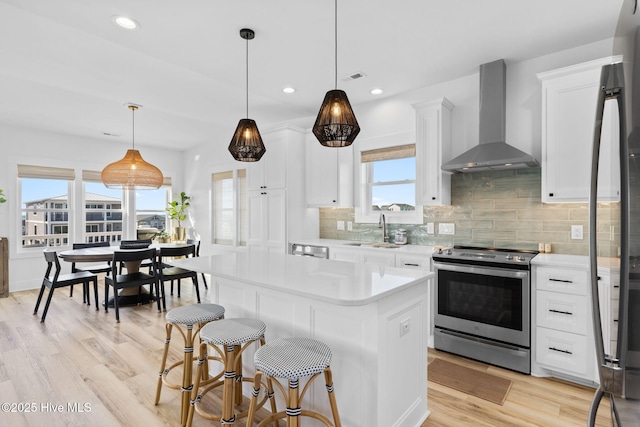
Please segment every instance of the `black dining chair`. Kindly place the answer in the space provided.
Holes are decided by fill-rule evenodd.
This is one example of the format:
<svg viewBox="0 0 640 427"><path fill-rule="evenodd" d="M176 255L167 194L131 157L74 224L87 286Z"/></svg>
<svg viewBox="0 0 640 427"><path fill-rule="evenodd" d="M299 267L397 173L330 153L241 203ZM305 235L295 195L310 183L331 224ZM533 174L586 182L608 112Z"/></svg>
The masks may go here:
<svg viewBox="0 0 640 427"><path fill-rule="evenodd" d="M56 251L45 251L44 256L47 263L47 267L36 303L33 314L36 315L44 293L45 288L50 288L41 319L42 324L45 320L54 291L58 287L71 286L75 284L82 284L84 289L88 290L90 282L93 282L96 309L99 310L98 298L97 275L89 272L82 271L65 274L61 274L61 267ZM55 271L52 276L52 270L55 265ZM89 298L87 297L87 304L90 305Z"/></svg>
<svg viewBox="0 0 640 427"><path fill-rule="evenodd" d="M114 306L116 313L116 321L120 323L119 314L119 300L118 291L121 289L138 287L138 297L140 297L142 292L142 286L146 285L150 286L150 294L153 295L155 290L158 311L161 311L160 300L164 295L160 292L159 279L156 258L156 250L153 248L146 249L134 249L119 251L115 251L113 256L110 274L105 277L105 312L108 312L109 298L109 288L113 288L114 292ZM136 272L127 272L127 274L119 274L118 270L121 263L140 263L147 260L151 265L150 273Z"/></svg>
<svg viewBox="0 0 640 427"><path fill-rule="evenodd" d="M160 248L159 262L160 268L160 283L164 296L164 282L171 281L171 294L173 294L173 282L177 280L177 289L178 297L180 297L180 293L181 279L185 278L189 278L192 280L195 287L197 298L197 302L201 303L198 282L198 273L195 271L169 265L164 262L169 258L184 257L195 257L196 251L196 245L186 245L188 246L164 247ZM166 307L163 295L163 305L165 309Z"/></svg>
<svg viewBox="0 0 640 427"><path fill-rule="evenodd" d="M138 240L122 240L120 243L120 250L142 249L147 248L152 244L152 239L140 239ZM144 260L141 264L141 268L149 268L151 271L151 265L148 260ZM125 266L122 262L119 267L120 267L120 274L122 274L122 268Z"/></svg>
<svg viewBox="0 0 640 427"><path fill-rule="evenodd" d="M190 245L192 244L196 246L196 251L195 256L198 257L200 256L200 247L201 241L199 240L191 239L187 239L186 242L189 246ZM208 286L206 280L205 273L201 273L203 282L205 288L208 289Z"/></svg>
<svg viewBox="0 0 640 427"><path fill-rule="evenodd" d="M96 274L103 273L108 273L111 269L110 262L101 264L81 265L77 265L77 262L72 262L71 267L72 274L73 273L81 271L85 271ZM93 242L91 243L72 243L72 250L97 247L109 247L111 242ZM83 288L83 302L85 302L89 297L87 289ZM70 297L74 296L73 295L73 285L70 286Z"/></svg>

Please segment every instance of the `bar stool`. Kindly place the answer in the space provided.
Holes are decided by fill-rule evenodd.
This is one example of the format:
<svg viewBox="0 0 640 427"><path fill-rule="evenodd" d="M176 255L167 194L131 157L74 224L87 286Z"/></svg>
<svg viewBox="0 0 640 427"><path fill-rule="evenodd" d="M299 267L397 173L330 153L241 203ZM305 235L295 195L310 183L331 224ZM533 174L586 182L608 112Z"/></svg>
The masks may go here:
<svg viewBox="0 0 640 427"><path fill-rule="evenodd" d="M224 318L225 308L216 304L202 304L198 303L173 309L166 313L166 338L156 392L155 405L159 403L162 387L164 383L168 388L181 390L181 425L185 426L188 412L190 393L193 386L193 361L197 359L193 354L193 346L194 340L205 324ZM166 369L169 346L174 325L178 326L178 330L184 339L184 359L173 364ZM182 385L174 384L168 381L167 376L170 371L183 364ZM202 374L206 378L208 374L208 364L206 369ZM213 357L207 360L221 360ZM184 331L179 325L185 325ZM197 325L194 332L193 325ZM216 377L220 378L222 373Z"/></svg>
<svg viewBox="0 0 640 427"><path fill-rule="evenodd" d="M330 348L326 344L313 339L298 337L276 339L261 347L256 351L254 359L256 370L254 381L253 395L250 404L247 425L251 427L256 408L255 402L260 390L261 378L264 374L268 378L286 378L288 382L288 393L279 381L274 382L283 395L287 406L286 410L278 412L274 409L272 415L259 422L258 427L263 426L269 422L278 420L286 417L287 426L296 427L300 425L300 416L312 417L319 420L328 426L332 426L331 421L320 413L309 410L301 409L300 404L310 385L320 374L324 373L328 395L335 427L340 427L341 423L333 390L333 384L330 366L332 355ZM299 389L299 381L300 377L309 377L301 393Z"/></svg>
<svg viewBox="0 0 640 427"><path fill-rule="evenodd" d="M187 422L188 427L192 424L194 411L208 420L218 421L223 425L233 425L237 419L247 417L248 411L235 413L236 405L242 404L242 381L253 382L255 378L243 378L242 371L242 354L253 342L259 342L261 346L265 344L264 335L267 327L261 320L246 318L232 318L209 323L200 330L200 352L191 399ZM203 366L208 357L206 352L209 344L218 352L224 364L224 379L211 378L201 382ZM213 414L205 411L200 404L203 396L210 391L222 385L222 409L221 414ZM261 407L272 394L264 396L256 407ZM275 412L275 401L271 399L272 408ZM199 387L204 387L200 393ZM221 346L225 350L222 350L217 346ZM269 384L267 389L271 388Z"/></svg>

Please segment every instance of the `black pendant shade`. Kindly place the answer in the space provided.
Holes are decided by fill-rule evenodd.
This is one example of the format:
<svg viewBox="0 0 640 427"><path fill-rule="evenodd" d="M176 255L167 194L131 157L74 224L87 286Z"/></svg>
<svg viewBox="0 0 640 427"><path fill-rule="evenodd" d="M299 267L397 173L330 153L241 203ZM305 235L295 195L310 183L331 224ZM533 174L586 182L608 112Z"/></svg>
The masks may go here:
<svg viewBox="0 0 640 427"><path fill-rule="evenodd" d="M248 59L248 41L254 39L256 33L252 30L247 28L240 29L240 37L246 41L246 111L247 118L240 120L228 148L235 160L246 162L255 162L260 160L266 151L266 149L255 121L248 118L248 86L249 80L248 76L249 72Z"/></svg>
<svg viewBox="0 0 640 427"><path fill-rule="evenodd" d="M313 127L313 132L316 137L323 146L332 147L345 147L351 145L360 131L360 128L345 91L335 89L327 92Z"/></svg>
<svg viewBox="0 0 640 427"><path fill-rule="evenodd" d="M255 121L247 118L239 121L238 125L228 148L235 160L239 161L250 162L259 161L266 151L264 144Z"/></svg>

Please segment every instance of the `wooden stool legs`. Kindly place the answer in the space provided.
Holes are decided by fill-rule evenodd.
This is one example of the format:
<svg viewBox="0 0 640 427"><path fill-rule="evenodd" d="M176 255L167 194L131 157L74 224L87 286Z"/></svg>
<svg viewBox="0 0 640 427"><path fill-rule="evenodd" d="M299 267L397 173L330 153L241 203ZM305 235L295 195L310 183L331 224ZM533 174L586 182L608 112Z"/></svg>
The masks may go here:
<svg viewBox="0 0 640 427"><path fill-rule="evenodd" d="M313 381L320 374L318 373L310 377L302 391L299 390L299 379L292 379L288 380L288 393L278 381L275 382L285 399L287 407L286 410L278 412L275 405L275 400L273 397L273 387L271 379L267 377L267 382L269 389L269 394L272 404L272 414L260 422L257 427L261 427L270 422L277 426L277 420L286 418L286 427L300 427L300 416L305 416L314 418L319 420L327 426L341 427L341 422L339 416L336 400L333 391L333 387L332 374L329 366L324 372L326 387L332 412L334 423L332 424L330 420L321 414L313 411L301 409L300 404L308 388ZM252 426L254 416L256 409L256 400L260 392L261 383L261 379L264 374L258 370L255 375L254 383L247 421L247 426Z"/></svg>
<svg viewBox="0 0 640 427"><path fill-rule="evenodd" d="M242 346L236 345L223 345L224 351L215 346L212 346L220 355L224 363L223 377L222 381L218 381L219 376L215 378L207 379L203 366L208 357L207 352L208 344L204 342L200 344L200 353L195 375L195 382L193 386L186 424L187 427L192 425L194 413L195 412L207 419L218 421L223 425L233 425L237 419L247 416L248 412L235 413L235 407L243 402L242 387L242 381L254 381L254 378L243 378L242 371L242 353L254 341L250 341ZM199 407L202 396L214 388L222 386L222 411L220 415L211 414L206 412ZM256 408L262 407L268 397L271 398L272 411L276 410L270 380L268 380L271 393L258 402L253 398L250 403ZM260 344L264 345L264 339L260 339Z"/></svg>
<svg viewBox="0 0 640 427"><path fill-rule="evenodd" d="M195 358L193 355L194 347L194 341L197 331L205 324L199 324L195 334L193 330L193 325L186 325L186 333L180 328L178 328L184 339L184 356L182 361L178 361L168 368L166 368L167 357L169 350L173 324L167 322L166 327L166 336L165 343L156 391L155 404L159 403L162 388L163 384L170 388L177 389L179 388L181 392L181 425L186 426L190 404L190 396L193 389L193 362ZM166 377L170 370L182 364L183 366L182 382L180 386L169 383ZM198 374L202 376L202 380L208 379L208 358L201 362L204 367Z"/></svg>

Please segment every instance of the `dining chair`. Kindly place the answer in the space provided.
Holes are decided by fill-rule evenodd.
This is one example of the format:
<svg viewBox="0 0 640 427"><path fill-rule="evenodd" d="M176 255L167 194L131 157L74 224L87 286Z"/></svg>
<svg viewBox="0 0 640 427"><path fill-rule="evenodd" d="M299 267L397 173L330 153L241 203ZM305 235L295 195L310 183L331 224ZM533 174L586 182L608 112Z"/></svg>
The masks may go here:
<svg viewBox="0 0 640 427"><path fill-rule="evenodd" d="M199 240L191 239L187 239L186 242L188 245L192 244L196 246L196 252L195 256L200 258L200 247L201 241ZM205 288L208 289L208 286L206 280L205 273L201 273L203 282Z"/></svg>
<svg viewBox="0 0 640 427"><path fill-rule="evenodd" d="M192 280L195 287L197 298L197 302L201 303L198 282L198 273L195 271L169 265L164 262L169 258L184 257L195 257L196 251L196 245L186 245L188 246L165 247L161 247L159 252L160 278L160 283L163 293L163 306L166 310L166 306L164 298L164 282L171 281L171 292L173 295L173 282L177 280L177 287L178 297L180 297L180 291L181 279L185 278L189 278Z"/></svg>
<svg viewBox="0 0 640 427"><path fill-rule="evenodd" d="M152 244L152 239L139 239L137 240L122 240L120 243L120 250L142 249L147 248ZM151 267L150 261L146 260L141 263L140 267L149 268L150 271L152 266ZM121 263L119 267L120 267L120 274L122 274L122 270L125 264Z"/></svg>
<svg viewBox="0 0 640 427"><path fill-rule="evenodd" d="M50 288L41 319L42 324L45 320L54 291L58 287L71 286L75 284L82 284L84 289L88 290L90 282L93 282L96 309L99 309L98 298L97 275L89 272L83 271L75 272L67 274L61 274L61 267L56 251L44 251L44 256L47 263L47 267L36 303L33 314L36 315L46 287ZM87 304L90 305L89 298L87 297ZM51 274L55 265L55 273Z"/></svg>
<svg viewBox="0 0 640 427"><path fill-rule="evenodd" d="M116 313L116 321L120 323L119 314L119 303L118 290L128 288L138 287L138 297L140 297L143 285L150 285L150 294L153 295L155 288L158 311L161 311L160 300L164 295L160 291L156 258L156 250L153 248L145 249L134 249L119 251L115 251L113 256L110 274L105 277L105 312L108 312L109 300L109 288L112 287L114 291L114 306ZM118 270L121 263L140 263L148 260L152 266L148 273L138 272L127 272L127 274L119 274Z"/></svg>
<svg viewBox="0 0 640 427"><path fill-rule="evenodd" d="M71 267L72 274L73 273L81 271L85 271L96 274L101 273L108 273L111 269L110 262L101 264L97 264L85 265L78 266L76 262L72 262ZM98 247L109 247L111 242L93 242L91 243L72 243L72 250L80 249ZM89 298L88 289L83 288L83 303ZM73 285L70 286L70 297L74 296L73 295Z"/></svg>

